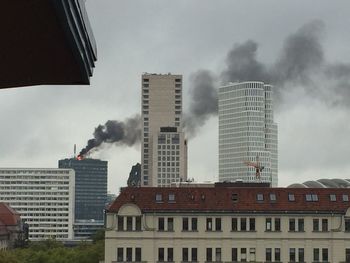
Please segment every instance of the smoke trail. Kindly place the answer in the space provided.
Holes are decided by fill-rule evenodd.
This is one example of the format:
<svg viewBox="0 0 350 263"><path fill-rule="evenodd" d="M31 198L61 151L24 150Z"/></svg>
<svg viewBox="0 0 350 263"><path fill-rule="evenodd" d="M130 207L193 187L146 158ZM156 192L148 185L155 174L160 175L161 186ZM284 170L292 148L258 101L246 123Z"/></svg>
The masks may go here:
<svg viewBox="0 0 350 263"><path fill-rule="evenodd" d="M215 78L211 72L207 70L200 70L195 73L191 75L190 79L192 86L190 97L191 97L191 101L189 114L186 115L184 119L184 124L187 136L194 136L197 127L203 126L207 119L212 115L216 115L218 110L217 99L217 93L215 87Z"/></svg>
<svg viewBox="0 0 350 263"><path fill-rule="evenodd" d="M212 78L205 78L197 77L194 73L191 96L191 109L195 109L197 105L208 106L208 110L199 111L195 115L191 110L188 115L195 118L188 118L186 123L193 134L196 129L200 128L211 115L217 114L217 103L217 90L212 80L217 76L221 82L225 83L232 82L255 81L261 81L271 84L275 86L275 104L281 103L282 93L288 90L300 87L303 87L308 94L331 105L338 104L350 106L350 64L344 63L336 63L331 64L326 61L323 48L321 42L325 27L323 22L318 19L304 25L285 39L283 47L272 66L257 60L258 45L255 41L249 40L240 44L235 44L231 50L227 53L225 69L218 74L208 71L202 71ZM194 121L196 117L200 121Z"/></svg>
<svg viewBox="0 0 350 263"><path fill-rule="evenodd" d="M131 146L139 142L141 137L141 119L139 115L134 116L134 117L127 119L123 122L118 121L114 120L108 120L104 125L100 125L96 127L93 134L94 138L88 140L86 147L82 149L79 155L81 156L85 156L89 154L90 150L100 147L102 143L117 143L126 145Z"/></svg>

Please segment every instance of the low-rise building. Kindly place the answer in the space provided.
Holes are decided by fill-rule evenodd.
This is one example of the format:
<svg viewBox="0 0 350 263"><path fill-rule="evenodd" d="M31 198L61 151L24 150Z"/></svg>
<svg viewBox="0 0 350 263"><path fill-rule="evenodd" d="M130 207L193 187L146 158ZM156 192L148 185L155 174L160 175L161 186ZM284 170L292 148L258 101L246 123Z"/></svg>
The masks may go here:
<svg viewBox="0 0 350 263"><path fill-rule="evenodd" d="M74 171L71 169L48 169L42 168L38 169L32 168L2 168L0 171L0 201L9 205L13 208L20 214L23 221L29 225L29 240L42 240L50 238L54 238L58 240L68 240L73 239L74 201L74 190L75 186Z"/></svg>
<svg viewBox="0 0 350 263"><path fill-rule="evenodd" d="M106 213L105 263L124 262L314 262L350 262L350 189L344 188L279 188L242 186L238 187L233 184L217 184L213 187L135 188L124 188Z"/></svg>
<svg viewBox="0 0 350 263"><path fill-rule="evenodd" d="M21 220L19 213L18 213L10 207L4 203L0 203L0 250L16 247L14 246L20 246L25 239L26 239L26 235L24 225Z"/></svg>

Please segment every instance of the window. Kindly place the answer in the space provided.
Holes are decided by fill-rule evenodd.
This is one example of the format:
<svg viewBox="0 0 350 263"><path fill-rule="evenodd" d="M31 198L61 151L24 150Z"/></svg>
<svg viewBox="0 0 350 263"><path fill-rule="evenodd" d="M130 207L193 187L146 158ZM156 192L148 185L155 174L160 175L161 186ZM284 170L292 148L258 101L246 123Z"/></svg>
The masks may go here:
<svg viewBox="0 0 350 263"><path fill-rule="evenodd" d="M306 194L305 198L307 202L308 200L309 202L313 200L312 199L311 194Z"/></svg>
<svg viewBox="0 0 350 263"><path fill-rule="evenodd" d="M327 232L328 230L328 219L322 219L322 230L323 232Z"/></svg>
<svg viewBox="0 0 350 263"><path fill-rule="evenodd" d="M117 248L117 262L122 262L124 260L123 249L124 248Z"/></svg>
<svg viewBox="0 0 350 263"><path fill-rule="evenodd" d="M232 196L231 197L233 202L238 202L238 194L236 193L232 193Z"/></svg>
<svg viewBox="0 0 350 263"><path fill-rule="evenodd" d="M318 201L318 196L319 195L315 194L310 195L312 196L312 201Z"/></svg>
<svg viewBox="0 0 350 263"><path fill-rule="evenodd" d="M118 231L123 231L124 229L124 217L120 216L118 216Z"/></svg>
<svg viewBox="0 0 350 263"><path fill-rule="evenodd" d="M345 230L346 232L350 232L350 218L346 218L345 221Z"/></svg>
<svg viewBox="0 0 350 263"><path fill-rule="evenodd" d="M345 260L346 262L350 262L350 249L348 248L346 248L345 253Z"/></svg>
<svg viewBox="0 0 350 263"><path fill-rule="evenodd" d="M168 201L171 202L175 202L175 194L169 194L168 197Z"/></svg>
<svg viewBox="0 0 350 263"><path fill-rule="evenodd" d="M289 193L288 196L288 201L295 201L295 197L293 193Z"/></svg>
<svg viewBox="0 0 350 263"><path fill-rule="evenodd" d="M336 200L336 195L334 194L330 194L330 201L335 202Z"/></svg>
<svg viewBox="0 0 350 263"><path fill-rule="evenodd" d="M191 250L191 254L192 262L196 262L197 260L197 248L192 248Z"/></svg>
<svg viewBox="0 0 350 263"><path fill-rule="evenodd" d="M138 231L141 231L141 219L143 219L139 216L137 216L136 219L136 226L135 224L136 229L134 230Z"/></svg>
<svg viewBox="0 0 350 263"><path fill-rule="evenodd" d="M255 218L250 218L249 221L249 230L251 231L255 231Z"/></svg>
<svg viewBox="0 0 350 263"><path fill-rule="evenodd" d="M127 231L132 231L132 217L128 216L127 219Z"/></svg>
<svg viewBox="0 0 350 263"><path fill-rule="evenodd" d="M164 262L165 257L164 256L164 248L158 248L158 261L163 262Z"/></svg>
<svg viewBox="0 0 350 263"><path fill-rule="evenodd" d="M304 219L300 219L299 217L298 222L298 230L299 232L303 232L304 230Z"/></svg>
<svg viewBox="0 0 350 263"><path fill-rule="evenodd" d="M272 262L272 249L270 248L266 248L265 253L265 261L268 262Z"/></svg>
<svg viewBox="0 0 350 263"><path fill-rule="evenodd" d="M221 231L221 218L216 218L215 221L215 230L217 231Z"/></svg>
<svg viewBox="0 0 350 263"><path fill-rule="evenodd" d="M231 260L234 261L238 261L238 249L236 248L232 248L232 256Z"/></svg>
<svg viewBox="0 0 350 263"><path fill-rule="evenodd" d="M241 218L240 221L240 230L243 231L247 231L247 223L246 218Z"/></svg>
<svg viewBox="0 0 350 263"><path fill-rule="evenodd" d="M131 262L132 260L132 248L126 248L126 260L127 262Z"/></svg>
<svg viewBox="0 0 350 263"><path fill-rule="evenodd" d="M160 231L164 231L165 230L164 227L164 218L158 218L158 230Z"/></svg>
<svg viewBox="0 0 350 263"><path fill-rule="evenodd" d="M263 201L264 199L264 198L263 194L257 194L257 201Z"/></svg>
<svg viewBox="0 0 350 263"><path fill-rule="evenodd" d="M208 262L212 262L212 248L207 248L206 251L206 261Z"/></svg>
<svg viewBox="0 0 350 263"><path fill-rule="evenodd" d="M304 262L304 248L299 248L298 251L298 262Z"/></svg>
<svg viewBox="0 0 350 263"><path fill-rule="evenodd" d="M266 218L266 231L272 231L272 219L270 218Z"/></svg>
<svg viewBox="0 0 350 263"><path fill-rule="evenodd" d="M206 221L206 230L208 231L212 231L212 218L207 218Z"/></svg>
<svg viewBox="0 0 350 263"><path fill-rule="evenodd" d="M275 202L276 200L276 194L274 193L270 193L270 200L271 202Z"/></svg>
<svg viewBox="0 0 350 263"><path fill-rule="evenodd" d="M162 202L162 194L156 194L156 202Z"/></svg>
<svg viewBox="0 0 350 263"><path fill-rule="evenodd" d="M255 262L256 256L256 252L255 248L250 248L249 251L250 256L249 260Z"/></svg>
<svg viewBox="0 0 350 263"><path fill-rule="evenodd" d="M141 248L136 248L135 251L135 261L137 262L141 262L142 261L142 257Z"/></svg>
<svg viewBox="0 0 350 263"><path fill-rule="evenodd" d="M238 227L237 218L232 218L231 225L231 230L234 231L238 231Z"/></svg>
<svg viewBox="0 0 350 263"><path fill-rule="evenodd" d="M182 226L183 224L182 230L184 231L188 231L189 230L188 219L189 218L183 218Z"/></svg>
<svg viewBox="0 0 350 263"><path fill-rule="evenodd" d="M328 248L322 248L322 261L324 262L328 262Z"/></svg>
<svg viewBox="0 0 350 263"><path fill-rule="evenodd" d="M241 262L246 262L247 260L247 252L246 248L241 248Z"/></svg>
<svg viewBox="0 0 350 263"><path fill-rule="evenodd" d="M275 248L275 262L280 262L281 260L281 252L280 248Z"/></svg>
<svg viewBox="0 0 350 263"><path fill-rule="evenodd" d="M188 248L182 248L182 261L187 262L188 262L189 257L188 254Z"/></svg>
<svg viewBox="0 0 350 263"><path fill-rule="evenodd" d="M289 262L296 262L296 253L295 248L290 248L289 251Z"/></svg>
<svg viewBox="0 0 350 263"><path fill-rule="evenodd" d="M342 198L344 202L348 202L349 200L349 199L348 195L344 194L343 193Z"/></svg>
<svg viewBox="0 0 350 263"><path fill-rule="evenodd" d="M216 248L215 251L215 260L219 262L221 261L221 248Z"/></svg>
<svg viewBox="0 0 350 263"><path fill-rule="evenodd" d="M319 262L320 260L320 252L319 248L314 248L313 251L313 262Z"/></svg>
<svg viewBox="0 0 350 263"><path fill-rule="evenodd" d="M172 218L168 218L167 221L168 225L167 226L167 231L174 231L174 219Z"/></svg>
<svg viewBox="0 0 350 263"><path fill-rule="evenodd" d="M168 252L167 255L167 261L170 262L174 261L173 252L173 248L168 248L167 251Z"/></svg>
<svg viewBox="0 0 350 263"><path fill-rule="evenodd" d="M281 223L280 218L275 218L274 222L275 220L275 229L273 230L277 231L281 231Z"/></svg>
<svg viewBox="0 0 350 263"><path fill-rule="evenodd" d="M295 227L295 219L289 219L289 231L295 231L296 230Z"/></svg>
<svg viewBox="0 0 350 263"><path fill-rule="evenodd" d="M192 230L191 228L192 231L197 231L197 224L198 226L197 220L198 222L197 218L192 218L191 221L191 226Z"/></svg>

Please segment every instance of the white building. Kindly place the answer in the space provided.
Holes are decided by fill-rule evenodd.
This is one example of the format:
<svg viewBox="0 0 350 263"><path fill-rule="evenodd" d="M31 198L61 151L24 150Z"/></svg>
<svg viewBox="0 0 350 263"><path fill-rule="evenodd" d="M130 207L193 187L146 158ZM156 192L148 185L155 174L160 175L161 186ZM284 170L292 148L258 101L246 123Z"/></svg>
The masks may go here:
<svg viewBox="0 0 350 263"><path fill-rule="evenodd" d="M187 144L182 129L182 75L160 74L142 74L142 150L141 154L142 164L141 181L143 186L168 186L172 183L187 179Z"/></svg>
<svg viewBox="0 0 350 263"><path fill-rule="evenodd" d="M251 182L259 180L265 182L271 182L273 186L277 186L278 180L278 164L277 141L277 125L273 119L273 87L262 82L245 82L241 83L232 83L222 87L219 90L219 181L229 181L242 180L245 182ZM261 171L260 179L256 177L256 168L246 165L246 162L257 163L265 168Z"/></svg>
<svg viewBox="0 0 350 263"><path fill-rule="evenodd" d="M41 240L51 238L55 238L58 240L68 240L73 238L74 204L75 174L73 169L34 169L2 168L0 171L0 201L8 204L20 214L23 221L29 225L29 240Z"/></svg>
<svg viewBox="0 0 350 263"><path fill-rule="evenodd" d="M218 184L213 187L155 188L151 187L125 188L109 208L106 215L105 263L126 262L197 262L201 263L214 262L305 262L309 263L322 262L329 262L333 263L350 262L350 188L281 188L259 187L255 183L253 187L236 187L232 185Z"/></svg>

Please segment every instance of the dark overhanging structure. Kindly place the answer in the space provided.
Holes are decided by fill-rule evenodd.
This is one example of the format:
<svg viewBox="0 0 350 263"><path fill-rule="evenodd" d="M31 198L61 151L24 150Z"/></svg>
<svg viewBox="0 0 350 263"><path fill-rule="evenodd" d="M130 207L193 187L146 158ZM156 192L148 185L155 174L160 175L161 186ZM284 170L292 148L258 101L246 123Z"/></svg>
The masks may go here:
<svg viewBox="0 0 350 263"><path fill-rule="evenodd" d="M36 85L89 85L97 57L96 44L85 8L85 0L1 0L0 31L1 36L0 47L0 89Z"/></svg>

